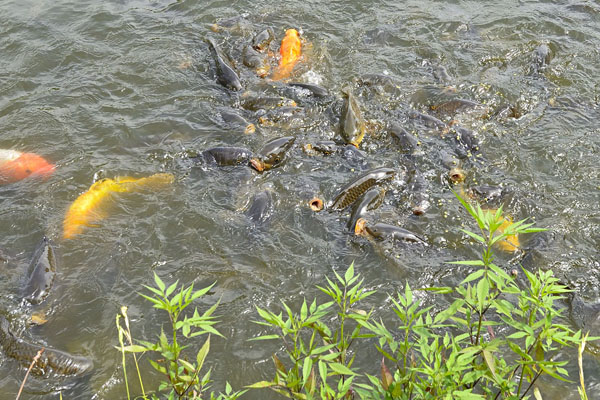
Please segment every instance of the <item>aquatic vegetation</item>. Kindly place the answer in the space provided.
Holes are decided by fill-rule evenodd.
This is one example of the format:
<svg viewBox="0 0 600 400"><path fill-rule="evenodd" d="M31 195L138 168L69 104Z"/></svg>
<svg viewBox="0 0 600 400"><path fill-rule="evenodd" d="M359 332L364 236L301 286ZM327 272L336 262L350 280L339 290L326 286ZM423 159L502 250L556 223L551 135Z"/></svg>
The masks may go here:
<svg viewBox="0 0 600 400"><path fill-rule="evenodd" d="M181 286L177 291L178 281L168 286L155 273L154 278L156 287L144 286L152 295L140 294L146 299L154 304L154 308L165 311L168 315L171 323L169 337L162 328L157 343L138 340L139 344L134 344L126 311L126 307L122 308L121 313L116 318L120 346L115 347L122 353L127 393L127 399L131 398L125 363L125 355L131 353L134 357L143 399L160 399L159 394L166 392L169 399L200 399L209 387L211 374L210 370L200 375L210 349L210 334L222 336L213 326L218 322L213 314L218 306L218 302L200 315L196 307L191 316L183 314L193 302L208 293L214 284L199 290L194 291L193 285L186 287ZM142 381L136 353L147 353L154 355L154 359L149 361L152 367L166 378L160 383L156 392L152 391L147 395ZM203 335L207 335L206 340L195 356L195 362L182 353L189 346L181 343L184 338L188 340ZM243 394L246 390L233 392L228 384L226 391L217 395L211 392L210 399L225 399L234 400ZM124 338L128 339L129 345L125 344ZM120 323L122 318L126 327Z"/></svg>

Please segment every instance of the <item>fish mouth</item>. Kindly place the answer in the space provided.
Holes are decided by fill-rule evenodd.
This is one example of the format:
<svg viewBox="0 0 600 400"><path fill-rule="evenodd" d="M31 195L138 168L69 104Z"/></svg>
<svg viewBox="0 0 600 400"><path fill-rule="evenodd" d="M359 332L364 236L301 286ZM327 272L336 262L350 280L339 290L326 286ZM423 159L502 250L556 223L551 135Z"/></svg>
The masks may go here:
<svg viewBox="0 0 600 400"><path fill-rule="evenodd" d="M364 235L367 231L367 229L368 229L366 225L367 221L363 218L359 218L356 223L354 230L355 235L360 236Z"/></svg>
<svg viewBox="0 0 600 400"><path fill-rule="evenodd" d="M259 172L261 172L265 170L265 163L260 160L256 158L252 158L250 161L250 165L256 170Z"/></svg>
<svg viewBox="0 0 600 400"><path fill-rule="evenodd" d="M448 175L449 179L454 183L460 183L464 181L465 179L465 173L462 169L458 168L453 168L449 171Z"/></svg>
<svg viewBox="0 0 600 400"><path fill-rule="evenodd" d="M309 201L309 205L312 211L318 212L322 210L324 206L323 200L317 197L315 197Z"/></svg>
<svg viewBox="0 0 600 400"><path fill-rule="evenodd" d="M256 126L253 124L251 123L247 125L244 131L245 134L248 134L255 133L256 129Z"/></svg>

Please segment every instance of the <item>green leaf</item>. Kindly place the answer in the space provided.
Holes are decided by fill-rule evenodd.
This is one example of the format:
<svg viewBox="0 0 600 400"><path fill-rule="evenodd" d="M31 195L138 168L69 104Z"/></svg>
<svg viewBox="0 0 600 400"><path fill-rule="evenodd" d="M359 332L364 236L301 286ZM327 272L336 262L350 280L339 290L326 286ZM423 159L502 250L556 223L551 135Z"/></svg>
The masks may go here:
<svg viewBox="0 0 600 400"><path fill-rule="evenodd" d="M339 374L346 375L357 375L357 374L344 365L339 363L333 362L335 363L330 363L329 366L333 371Z"/></svg>
<svg viewBox="0 0 600 400"><path fill-rule="evenodd" d="M118 350L130 353L135 353L148 351L149 349L143 346L137 345L131 345L127 346L123 346L123 348L119 347L116 347Z"/></svg>
<svg viewBox="0 0 600 400"><path fill-rule="evenodd" d="M160 289L161 293L164 293L166 285L165 284L155 272L154 275L154 280L158 288Z"/></svg>
<svg viewBox="0 0 600 400"><path fill-rule="evenodd" d="M346 283L350 282L350 281L354 276L354 261L353 261L345 273L344 279Z"/></svg>
<svg viewBox="0 0 600 400"><path fill-rule="evenodd" d="M247 388L251 388L255 389L260 388L268 388L277 385L273 382L267 381L261 381L254 383L255 384L244 386Z"/></svg>
<svg viewBox="0 0 600 400"><path fill-rule="evenodd" d="M486 241L483 237L472 232L464 229L460 229L461 231L474 239L481 243L485 243Z"/></svg>
<svg viewBox="0 0 600 400"><path fill-rule="evenodd" d="M480 269L468 275L461 283L461 285L463 285L474 280L478 279L482 277L485 271L484 269Z"/></svg>
<svg viewBox="0 0 600 400"><path fill-rule="evenodd" d="M302 381L302 387L306 386L307 381L310 375L313 364L312 360L310 357L306 357L303 364L302 371L302 376L303 374Z"/></svg>
<svg viewBox="0 0 600 400"><path fill-rule="evenodd" d="M196 357L197 365L197 370L200 371L202 367L208 353L209 353L210 347L210 334L202 347L198 352Z"/></svg>
<svg viewBox="0 0 600 400"><path fill-rule="evenodd" d="M463 260L465 261L461 261L445 262L448 264L462 265L477 266L483 266L485 265L483 261L481 260Z"/></svg>
<svg viewBox="0 0 600 400"><path fill-rule="evenodd" d="M498 383L500 382L496 374L494 358L492 354L486 349L482 350L483 357L487 366L490 371L495 382Z"/></svg>
<svg viewBox="0 0 600 400"><path fill-rule="evenodd" d="M276 334L271 334L273 335L265 335L253 338L248 339L248 341L252 341L265 340L279 339L280 337L280 336Z"/></svg>

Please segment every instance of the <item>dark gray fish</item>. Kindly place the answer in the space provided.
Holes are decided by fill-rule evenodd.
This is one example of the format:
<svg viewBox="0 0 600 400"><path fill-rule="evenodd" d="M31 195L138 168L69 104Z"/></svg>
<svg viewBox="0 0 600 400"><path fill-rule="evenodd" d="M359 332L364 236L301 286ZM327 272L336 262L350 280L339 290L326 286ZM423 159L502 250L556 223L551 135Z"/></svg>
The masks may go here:
<svg viewBox="0 0 600 400"><path fill-rule="evenodd" d="M349 144L359 147L359 145L363 139L366 131L366 126L361 113L359 105L350 88L348 88L342 92L345 96L339 123L340 125L340 132L343 139Z"/></svg>
<svg viewBox="0 0 600 400"><path fill-rule="evenodd" d="M239 91L243 89L238 74L234 70L232 66L228 63L212 38L206 38L209 48L214 59L217 75L217 79L219 83L228 88L235 91Z"/></svg>
<svg viewBox="0 0 600 400"><path fill-rule="evenodd" d="M289 106L294 107L297 105L295 101L288 98L283 97L279 96L248 96L243 100L242 105L243 108L252 111L265 110L269 110L282 107L287 107Z"/></svg>
<svg viewBox="0 0 600 400"><path fill-rule="evenodd" d="M447 124L435 117L413 110L408 113L408 117L418 121L427 127L432 128L443 130L447 130L448 128Z"/></svg>
<svg viewBox="0 0 600 400"><path fill-rule="evenodd" d="M250 162L252 166L259 172L270 169L282 162L287 152L291 147L295 141L295 137L291 136L275 139L264 145L257 157L251 159Z"/></svg>
<svg viewBox="0 0 600 400"><path fill-rule="evenodd" d="M252 152L248 149L237 147L216 147L204 151L198 156L193 158L195 162L203 162L209 165L228 166L243 164L247 164L252 156Z"/></svg>
<svg viewBox="0 0 600 400"><path fill-rule="evenodd" d="M304 89L308 91L313 95L316 97L326 97L330 94L329 93L327 89L317 85L304 83L298 83L294 82L292 83L288 83L288 86L297 87Z"/></svg>
<svg viewBox="0 0 600 400"><path fill-rule="evenodd" d="M55 279L57 262L55 251L49 239L45 235L35 252L31 262L29 270L32 271L23 293L23 297L32 304L39 304L47 297Z"/></svg>
<svg viewBox="0 0 600 400"><path fill-rule="evenodd" d="M385 181L390 180L397 174L394 169L381 167L370 170L359 176L341 188L337 195L335 197L330 208L333 210L342 210L351 205L370 188Z"/></svg>
<svg viewBox="0 0 600 400"><path fill-rule="evenodd" d="M377 188L371 188L366 192L354 203L348 224L348 228L350 232L354 232L358 219L365 216L366 212L378 208L383 202L384 197L385 193L385 190Z"/></svg>
<svg viewBox="0 0 600 400"><path fill-rule="evenodd" d="M396 89L400 87L398 81L393 77L388 75L382 74L365 74L356 79L357 83L362 86L381 86L385 88L391 88Z"/></svg>
<svg viewBox="0 0 600 400"><path fill-rule="evenodd" d="M537 46L532 53L530 66L529 73L531 75L535 75L539 74L544 71L549 64L553 56L552 52L549 46L545 44L540 44L542 45Z"/></svg>
<svg viewBox="0 0 600 400"><path fill-rule="evenodd" d="M452 137L456 145L455 148L458 158L466 158L471 154L479 150L479 141L475 135L475 132L469 129L462 127L458 126L454 126L452 130Z"/></svg>
<svg viewBox="0 0 600 400"><path fill-rule="evenodd" d="M470 111L477 111L483 114L487 112L487 108L483 104L475 102L470 100L464 99L454 99L436 105L432 105L430 108L440 114L452 116L458 113Z"/></svg>
<svg viewBox="0 0 600 400"><path fill-rule="evenodd" d="M479 201L486 203L493 203L502 198L503 194L503 188L499 186L481 185L472 188L473 194L477 196Z"/></svg>
<svg viewBox="0 0 600 400"><path fill-rule="evenodd" d="M317 141L312 147L314 150L327 155L335 153L338 147L337 144L333 141Z"/></svg>
<svg viewBox="0 0 600 400"><path fill-rule="evenodd" d="M452 79L452 78L449 74L444 66L438 65L434 65L432 68L432 73L434 78L440 83L449 83Z"/></svg>
<svg viewBox="0 0 600 400"><path fill-rule="evenodd" d="M250 68L254 68L255 69L263 66L265 58L265 56L257 51L252 47L252 46L248 45L244 47L242 54L243 64Z"/></svg>
<svg viewBox="0 0 600 400"><path fill-rule="evenodd" d="M418 145L418 140L411 134L405 129L395 122L392 122L388 129L389 134L394 138L395 138L400 145L401 149L400 150L404 153L413 153Z"/></svg>
<svg viewBox="0 0 600 400"><path fill-rule="evenodd" d="M366 229L369 234L378 239L383 239L388 238L395 239L427 245L427 244L423 239L419 237L415 234L403 228L383 223L377 223L373 225L367 225Z"/></svg>
<svg viewBox="0 0 600 400"><path fill-rule="evenodd" d="M249 122L243 117L235 112L227 111L221 111L220 114L224 122L232 126L242 128L244 131L244 133L254 133L256 129L255 125Z"/></svg>
<svg viewBox="0 0 600 400"><path fill-rule="evenodd" d="M251 222L257 225L261 225L268 221L271 216L273 212L273 202L271 193L267 190L255 195L250 206L246 211L245 214Z"/></svg>
<svg viewBox="0 0 600 400"><path fill-rule="evenodd" d="M0 316L0 343L6 356L16 360L25 368L29 367L34 358L43 346L44 350L39 358L33 365L31 372L37 375L43 376L58 375L68 375L70 376L81 375L89 371L93 368L93 363L89 358L81 356L72 355L66 352L58 350L32 343L17 337L10 330L9 322L4 316Z"/></svg>
<svg viewBox="0 0 600 400"><path fill-rule="evenodd" d="M422 174L415 170L414 176L409 187L409 191L413 194L412 207L412 211L414 215L422 215L426 213L431 206L430 197L428 193L429 186Z"/></svg>
<svg viewBox="0 0 600 400"><path fill-rule="evenodd" d="M256 34L252 40L252 47L256 50L261 51L261 52L268 48L269 44L271 43L274 38L274 34L273 29L268 28Z"/></svg>

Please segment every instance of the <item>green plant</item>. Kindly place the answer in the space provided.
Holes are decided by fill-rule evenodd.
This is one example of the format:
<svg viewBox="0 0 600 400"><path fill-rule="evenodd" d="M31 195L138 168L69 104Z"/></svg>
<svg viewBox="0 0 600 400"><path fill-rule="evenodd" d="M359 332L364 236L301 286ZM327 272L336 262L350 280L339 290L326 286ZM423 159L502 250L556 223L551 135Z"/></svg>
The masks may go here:
<svg viewBox="0 0 600 400"><path fill-rule="evenodd" d="M352 264L342 277L334 271L338 284L327 278L327 287L317 287L332 300L319 305L314 299L309 306L304 299L299 313L294 313L288 305L283 303L286 316L281 312L278 314L256 307L258 313L264 321L255 321L258 324L276 328L278 333L257 337L250 340L260 340L279 339L285 346L288 367L274 354L273 358L276 369L275 377L270 381L261 381L247 387L250 388L270 388L289 398L300 399L310 399L315 398L330 399L353 398L353 393L351 389L354 379L358 374L353 367L355 356L351 348L356 339L362 338L360 322L367 322L371 314L356 308L358 302L374 292L363 289L363 280L359 280L359 275L355 275Z"/></svg>
<svg viewBox="0 0 600 400"><path fill-rule="evenodd" d="M566 381L567 372L563 367L567 362L553 359L563 346L578 345L581 341L581 333L573 331L567 326L556 321L562 314L555 304L569 290L559 283L550 271L533 273L523 269L528 286L521 290L515 279L494 263L493 245L513 235L542 231L523 221L507 224L501 208L494 212L481 209L479 205L472 206L457 195L458 199L477 223L480 233L463 230L465 234L474 239L482 246L481 259L452 263L476 268L456 288L444 287L427 289L440 294L452 295L453 300L450 306L433 315L432 307L422 308L407 283L403 294L399 293L394 301L394 311L400 321L397 332L389 330L383 322L359 322L378 336L378 349L393 366L390 370L382 360L380 379L369 375L370 384L360 385L357 390L363 397L393 399L525 399L542 373Z"/></svg>
<svg viewBox="0 0 600 400"><path fill-rule="evenodd" d="M217 323L213 314L219 304L217 303L200 315L195 307L192 316L183 316L183 312L195 300L206 294L214 285L195 291L192 284L186 288L182 287L177 291L178 281L167 287L165 283L155 274L154 278L156 287L145 286L154 296L141 294L144 298L153 303L155 308L166 311L171 322L170 339L162 328L157 343L138 340L138 344L133 344L126 309L122 311L122 315L117 317L117 323L120 347L116 348L123 353L123 362L128 400L130 395L125 366L125 353L133 353L140 382L143 399L147 399L144 389L135 353L148 352L155 355L158 359L149 361L153 368L167 378L159 384L158 392L166 392L166 399L200 399L209 387L211 370L201 375L201 371L210 349L210 335L196 354L194 361L181 354L187 346L180 343L181 337L191 339L205 334L212 334L222 336L213 326ZM234 392L227 383L225 394L210 394L210 399L236 399L246 390ZM121 327L120 317L124 319L126 328ZM157 393L152 393L150 398L155 399L159 398ZM125 345L123 337L128 339L130 345Z"/></svg>

